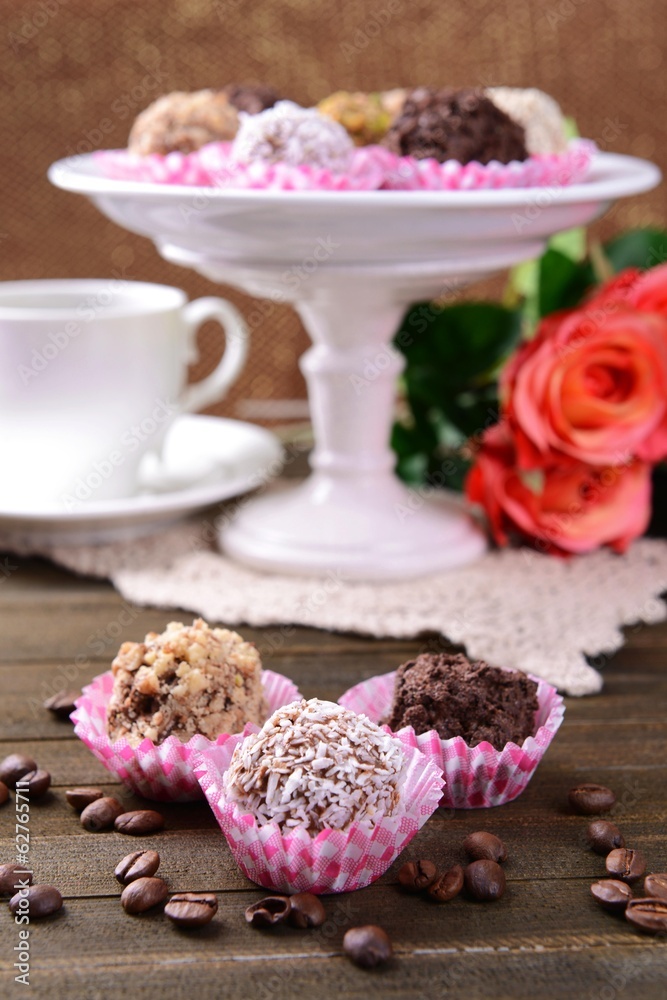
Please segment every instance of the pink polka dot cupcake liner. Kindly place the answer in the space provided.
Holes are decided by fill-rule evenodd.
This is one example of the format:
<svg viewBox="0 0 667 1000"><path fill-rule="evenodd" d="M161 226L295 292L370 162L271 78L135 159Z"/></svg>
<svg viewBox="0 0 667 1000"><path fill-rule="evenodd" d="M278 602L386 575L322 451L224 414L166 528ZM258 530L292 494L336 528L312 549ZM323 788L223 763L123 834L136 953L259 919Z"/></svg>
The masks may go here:
<svg viewBox="0 0 667 1000"><path fill-rule="evenodd" d="M310 891L319 894L353 891L369 885L385 872L437 808L441 797L443 778L439 768L420 751L405 732L397 734L406 755L406 767L402 781L400 805L396 815L382 817L373 825L368 822L353 823L347 830L325 830L314 836L299 826L284 835L276 822L259 825L254 815L242 812L237 803L227 801L223 780L236 745L250 733L260 729L249 724L241 735L232 737L222 745L211 746L198 756L195 770L205 795L224 834L234 859L247 877L263 887L278 892Z"/></svg>
<svg viewBox="0 0 667 1000"><path fill-rule="evenodd" d="M434 730L418 736L410 726L402 729L396 734L407 745L417 748L443 772L445 785L440 805L445 808L466 809L493 807L512 801L524 791L562 722L565 710L563 699L554 687L529 674L537 684L538 708L535 721L536 732L520 745L510 742L498 751L488 741L469 747L462 738L442 739ZM365 715L376 723L390 715L396 673L392 672L371 678L349 689L337 701L344 707Z"/></svg>
<svg viewBox="0 0 667 1000"><path fill-rule="evenodd" d="M507 164L492 161L485 165L474 161L464 165L454 159L440 163L434 159L419 160L409 156L402 157L376 146L378 159L382 162L385 178L383 188L387 190L475 190L556 186L565 186L584 180L590 168L597 147L592 141L583 139L571 140L565 153L532 156L523 161L513 161Z"/></svg>
<svg viewBox="0 0 667 1000"><path fill-rule="evenodd" d="M176 736L169 736L163 743L157 744L146 738L137 746L132 746L125 737L112 742L107 733L107 710L113 687L113 673L109 671L94 678L77 700L71 718L75 724L74 731L103 765L135 793L145 798L160 801L186 802L201 799L203 794L194 771L195 757L212 747L221 747L235 738L228 734L220 734L214 741L198 734L183 744ZM301 697L296 687L287 677L269 670L263 670L262 681L270 713Z"/></svg>
<svg viewBox="0 0 667 1000"><path fill-rule="evenodd" d="M114 179L173 185L213 187L224 189L252 189L293 191L416 190L474 190L555 186L563 186L583 180L589 170L596 148L591 140L573 139L564 153L535 156L505 164L493 161L485 165L475 162L464 165L453 159L440 164L434 159L419 160L409 156L401 158L380 146L361 147L353 151L349 170L342 174L314 166L256 161L245 164L234 161L231 156L231 143L213 142L189 154L176 152L139 156L124 150L106 150L95 153L95 160L104 176Z"/></svg>

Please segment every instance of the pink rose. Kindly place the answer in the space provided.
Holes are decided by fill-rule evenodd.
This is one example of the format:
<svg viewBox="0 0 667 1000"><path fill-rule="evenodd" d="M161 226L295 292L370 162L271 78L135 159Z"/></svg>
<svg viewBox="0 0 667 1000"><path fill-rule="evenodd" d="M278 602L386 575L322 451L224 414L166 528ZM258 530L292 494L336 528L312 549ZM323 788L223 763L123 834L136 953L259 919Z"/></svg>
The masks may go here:
<svg viewBox="0 0 667 1000"><path fill-rule="evenodd" d="M589 552L605 544L620 552L645 531L649 521L651 492L650 465L635 459L627 465L592 466L564 456L550 456L542 468L525 471L517 466L517 454L509 425L502 421L485 432L475 463L468 476L465 489L469 500L482 505L487 514L492 534L498 544L507 544L512 533L533 541L541 551L560 554Z"/></svg>
<svg viewBox="0 0 667 1000"><path fill-rule="evenodd" d="M580 310L554 314L543 321L535 338L522 346L506 368L501 379L501 398L515 434L520 464L528 469L548 461L553 450L585 463L600 466L625 464L632 455L654 461L667 453L667 315L637 311L602 295ZM645 276L640 277L624 294L637 295Z"/></svg>

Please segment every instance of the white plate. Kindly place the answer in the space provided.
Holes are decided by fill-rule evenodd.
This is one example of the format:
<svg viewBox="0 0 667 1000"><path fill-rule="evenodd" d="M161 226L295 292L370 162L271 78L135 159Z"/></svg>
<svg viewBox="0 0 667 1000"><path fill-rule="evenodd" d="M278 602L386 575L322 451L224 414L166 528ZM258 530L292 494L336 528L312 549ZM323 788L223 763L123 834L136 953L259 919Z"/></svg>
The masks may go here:
<svg viewBox="0 0 667 1000"><path fill-rule="evenodd" d="M27 546L98 544L129 539L151 533L187 515L261 486L277 475L282 465L282 448L276 436L261 427L239 421L208 416L185 415L176 419L165 442L163 467L152 469L150 490L131 497L101 502L88 502L75 512L55 508L26 513L19 510L0 510L0 544L21 544Z"/></svg>

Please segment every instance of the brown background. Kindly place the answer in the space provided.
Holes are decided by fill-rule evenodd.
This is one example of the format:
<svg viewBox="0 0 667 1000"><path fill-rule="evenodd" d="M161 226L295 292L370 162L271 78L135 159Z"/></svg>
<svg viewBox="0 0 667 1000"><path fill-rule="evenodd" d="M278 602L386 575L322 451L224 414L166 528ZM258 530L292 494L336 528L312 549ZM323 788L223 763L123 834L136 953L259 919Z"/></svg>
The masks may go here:
<svg viewBox="0 0 667 1000"><path fill-rule="evenodd" d="M308 105L335 89L379 89L422 83L535 85L553 94L577 120L581 131L605 148L652 158L664 168L667 151L665 20L662 0L465 0L352 0L326 3L301 0L39 0L0 0L3 50L0 86L0 113L4 128L2 162L3 209L0 218L0 280L42 277L98 277L120 272L130 278L181 285L192 297L220 290L202 277L162 261L152 244L109 223L84 199L52 189L44 175L51 161L77 151L124 145L133 116L160 92L261 80L273 83L284 95ZM288 399L305 395L295 361L308 343L297 319L287 307L277 307L267 321L254 325L251 359L243 378L218 413L252 416L247 400ZM605 235L628 226L665 223L667 184L653 193L619 204L596 229ZM194 372L198 377L213 363L221 338L213 326L201 334L204 363ZM223 291L249 315L252 300L227 288Z"/></svg>

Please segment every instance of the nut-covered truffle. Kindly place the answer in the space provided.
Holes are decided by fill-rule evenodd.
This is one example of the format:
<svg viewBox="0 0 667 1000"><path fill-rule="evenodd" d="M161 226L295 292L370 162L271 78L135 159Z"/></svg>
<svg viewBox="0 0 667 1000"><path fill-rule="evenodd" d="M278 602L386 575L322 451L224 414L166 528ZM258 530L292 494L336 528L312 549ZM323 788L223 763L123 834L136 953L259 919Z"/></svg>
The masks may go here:
<svg viewBox="0 0 667 1000"><path fill-rule="evenodd" d="M165 154L174 151L189 153L212 141L231 141L236 135L239 123L237 109L224 91L207 89L194 92L174 92L159 98L138 115L131 129L128 144L129 152L140 155Z"/></svg>
<svg viewBox="0 0 667 1000"><path fill-rule="evenodd" d="M474 89L434 89L421 87L408 94L401 113L394 122L382 143L398 155L409 155L419 159L433 158L442 163L452 158L464 164L474 161L484 164L494 161L505 163L528 158L523 128L497 107L482 91Z"/></svg>
<svg viewBox="0 0 667 1000"><path fill-rule="evenodd" d="M228 800L236 802L242 811L252 813L260 826L274 820L284 832L301 826L314 835L325 829L345 830L354 822L370 822L394 814L399 804L405 756L401 743L365 717L331 702L312 699L284 706L271 716L258 734L252 734L236 747L224 779L224 786Z"/></svg>
<svg viewBox="0 0 667 1000"><path fill-rule="evenodd" d="M387 132L395 116L383 103L383 95L379 93L337 91L324 99L316 106L320 113L338 122L343 126L357 147L379 142Z"/></svg>
<svg viewBox="0 0 667 1000"><path fill-rule="evenodd" d="M395 682L394 699L388 724L394 730L411 725L418 735L434 729L443 739L461 736L470 747L486 740L499 750L509 741L519 744L535 732L535 718L538 707L537 684L520 671L505 671L480 661L470 661L461 654L433 654L425 653L399 667Z"/></svg>
<svg viewBox="0 0 667 1000"><path fill-rule="evenodd" d="M293 166L306 165L329 169L334 172L344 172L349 166L354 146L345 129L339 124L312 108L306 109L288 101L280 101L272 108L253 116L241 115L241 124L232 148L232 157L242 164L258 160L270 163L285 163Z"/></svg>
<svg viewBox="0 0 667 1000"><path fill-rule="evenodd" d="M562 153L566 150L568 142L565 130L565 120L559 105L551 96L536 88L522 88L496 87L487 89L485 93L497 107L524 128L526 149L530 155Z"/></svg>
<svg viewBox="0 0 667 1000"><path fill-rule="evenodd" d="M142 643L124 642L112 665L114 685L107 713L107 729L112 741L124 736L135 747L145 738L159 744L172 734L185 742L198 733L214 739L218 734L240 732L248 721L261 725L268 711L263 692L260 657L255 647L236 633L225 629L211 628L201 619L196 619L190 627L173 621L162 634L149 633Z"/></svg>

